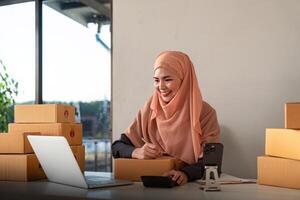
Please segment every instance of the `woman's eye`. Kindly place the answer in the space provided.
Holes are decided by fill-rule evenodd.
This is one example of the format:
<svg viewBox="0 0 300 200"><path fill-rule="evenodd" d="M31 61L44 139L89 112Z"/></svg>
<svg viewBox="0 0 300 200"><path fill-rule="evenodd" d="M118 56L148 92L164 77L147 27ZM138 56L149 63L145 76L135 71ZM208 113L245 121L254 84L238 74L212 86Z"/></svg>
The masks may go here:
<svg viewBox="0 0 300 200"><path fill-rule="evenodd" d="M156 79L155 78L154 82L157 83L160 81Z"/></svg>
<svg viewBox="0 0 300 200"><path fill-rule="evenodd" d="M168 81L172 81L172 79L166 79L165 81L170 82Z"/></svg>

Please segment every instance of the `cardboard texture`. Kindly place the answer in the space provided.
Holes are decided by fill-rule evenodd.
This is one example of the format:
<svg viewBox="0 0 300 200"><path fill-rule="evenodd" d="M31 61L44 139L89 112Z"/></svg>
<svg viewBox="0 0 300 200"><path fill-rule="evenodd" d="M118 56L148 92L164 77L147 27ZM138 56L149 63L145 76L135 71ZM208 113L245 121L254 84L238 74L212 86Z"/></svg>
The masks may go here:
<svg viewBox="0 0 300 200"><path fill-rule="evenodd" d="M39 163L35 154L14 154L8 155L0 154L0 180L13 181L30 181L42 179L46 178L45 174Z"/></svg>
<svg viewBox="0 0 300 200"><path fill-rule="evenodd" d="M293 103L286 103L285 106L285 128L290 129L300 129L300 102L295 102Z"/></svg>
<svg viewBox="0 0 300 200"><path fill-rule="evenodd" d="M62 136L66 137L67 140L70 145L81 145L82 143L82 137L83 131L82 124L76 123L52 123L26 124L10 123L8 127L9 132L40 132L42 136L43 135L49 135Z"/></svg>
<svg viewBox="0 0 300 200"><path fill-rule="evenodd" d="M16 132L12 133L0 133L0 154L16 154L33 153L33 150L27 138L27 135L39 135L41 134L36 132L36 133L31 132L25 133L27 132Z"/></svg>
<svg viewBox="0 0 300 200"><path fill-rule="evenodd" d="M300 189L300 161L282 158L273 157L265 156L261 156L257 158L257 168L258 166L257 173L258 171L257 177L257 181L259 184L275 186L284 187L289 188Z"/></svg>
<svg viewBox="0 0 300 200"><path fill-rule="evenodd" d="M69 105L57 104L36 104L32 105L15 105L14 114L16 124L17 123L74 123L75 121L75 107Z"/></svg>
<svg viewBox="0 0 300 200"><path fill-rule="evenodd" d="M35 154L0 154L0 181L6 180L7 181L30 181L42 179L47 178ZM72 151L77 162L82 172L84 172L85 168L85 146L71 146Z"/></svg>
<svg viewBox="0 0 300 200"><path fill-rule="evenodd" d="M141 181L140 176L148 175L149 176L160 176L164 174L166 172L173 169L180 169L183 165L183 163L173 158L169 157L161 157L163 158L151 159L144 160L138 159L128 159L122 158L114 159L114 174L116 179L130 180L133 181Z"/></svg>
<svg viewBox="0 0 300 200"><path fill-rule="evenodd" d="M300 160L300 130L286 129L266 129L265 151L266 156L267 155L274 156L285 158Z"/></svg>
<svg viewBox="0 0 300 200"><path fill-rule="evenodd" d="M72 151L82 172L84 172L85 168L85 146L81 145L79 146L71 146Z"/></svg>

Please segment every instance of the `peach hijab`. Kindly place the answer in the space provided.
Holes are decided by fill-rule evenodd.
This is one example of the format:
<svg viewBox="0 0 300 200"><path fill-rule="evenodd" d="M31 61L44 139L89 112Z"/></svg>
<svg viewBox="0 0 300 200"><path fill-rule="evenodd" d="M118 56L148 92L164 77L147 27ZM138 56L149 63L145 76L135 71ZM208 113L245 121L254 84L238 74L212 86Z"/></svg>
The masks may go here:
<svg viewBox="0 0 300 200"><path fill-rule="evenodd" d="M187 55L181 52L171 51L164 51L157 58L154 65L154 71L159 68L164 68L173 71L182 81L181 85L173 99L170 102L166 103L162 100L157 90L155 90L153 94L143 107L139 110L138 114L133 123L129 126L125 132L127 136L131 141L135 147L142 147L144 144L143 139L148 142L155 144L162 152L179 159L189 164L195 163L202 154L201 139L202 133L200 121L200 116L203 103L201 94L192 62Z"/></svg>

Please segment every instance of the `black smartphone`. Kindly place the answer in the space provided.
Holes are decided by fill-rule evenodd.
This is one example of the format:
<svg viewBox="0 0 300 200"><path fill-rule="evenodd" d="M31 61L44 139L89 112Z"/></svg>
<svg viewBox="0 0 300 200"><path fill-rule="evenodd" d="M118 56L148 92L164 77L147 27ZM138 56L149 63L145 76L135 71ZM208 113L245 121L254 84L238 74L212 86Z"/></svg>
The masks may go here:
<svg viewBox="0 0 300 200"><path fill-rule="evenodd" d="M219 177L222 171L221 169L222 167L223 148L223 144L221 143L206 143L204 147L203 156L203 160L204 166L216 166L219 167L217 168Z"/></svg>
<svg viewBox="0 0 300 200"><path fill-rule="evenodd" d="M171 177L167 176L141 176L142 181L144 186L147 187L154 187L167 188L171 188L178 185L178 184L171 179Z"/></svg>

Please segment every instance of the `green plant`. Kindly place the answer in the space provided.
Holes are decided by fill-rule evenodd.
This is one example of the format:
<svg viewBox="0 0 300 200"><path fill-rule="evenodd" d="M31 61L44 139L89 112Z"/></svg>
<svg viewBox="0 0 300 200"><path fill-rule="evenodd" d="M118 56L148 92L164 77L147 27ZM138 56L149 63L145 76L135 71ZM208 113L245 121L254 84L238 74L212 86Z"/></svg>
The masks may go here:
<svg viewBox="0 0 300 200"><path fill-rule="evenodd" d="M6 68L2 61L0 59L0 132L7 132L9 120L12 119L13 113L12 108L15 103L14 97L17 95L18 91L17 92L18 86L18 82L11 78L9 76Z"/></svg>

